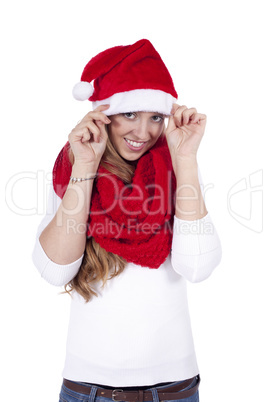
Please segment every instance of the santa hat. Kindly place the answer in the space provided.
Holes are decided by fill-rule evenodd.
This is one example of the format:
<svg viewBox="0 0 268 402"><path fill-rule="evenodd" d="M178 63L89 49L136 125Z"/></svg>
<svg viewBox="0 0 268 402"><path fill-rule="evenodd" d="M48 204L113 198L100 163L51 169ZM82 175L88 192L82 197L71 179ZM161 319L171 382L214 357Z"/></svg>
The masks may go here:
<svg viewBox="0 0 268 402"><path fill-rule="evenodd" d="M132 45L124 46L117 46L106 50L91 59L85 67L81 77L81 82L75 85L73 92L74 98L78 100L89 100L93 102L93 108L107 103L111 107L103 112L107 115L138 111L157 112L169 115L172 108L172 104L177 100L177 94L170 74L159 54L148 40L142 39ZM93 87L90 83L94 80Z"/></svg>

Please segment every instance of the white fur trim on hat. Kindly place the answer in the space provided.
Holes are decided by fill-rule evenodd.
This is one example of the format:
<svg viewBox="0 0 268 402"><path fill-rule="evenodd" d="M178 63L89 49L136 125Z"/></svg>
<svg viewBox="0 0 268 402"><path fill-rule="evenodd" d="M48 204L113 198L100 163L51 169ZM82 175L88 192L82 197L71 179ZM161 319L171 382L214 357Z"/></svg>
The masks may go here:
<svg viewBox="0 0 268 402"><path fill-rule="evenodd" d="M72 92L73 96L76 100L82 101L86 100L90 98L94 91L94 89L92 85L88 82L84 81L81 81L75 85Z"/></svg>
<svg viewBox="0 0 268 402"><path fill-rule="evenodd" d="M160 90L144 89L138 89L136 90L128 91L115 94L108 98L99 101L93 102L93 110L100 105L109 104L110 108L102 112L107 115L112 115L120 113L135 112L139 111L152 112L156 112L161 113L169 116L174 102L175 104L176 100L172 95Z"/></svg>

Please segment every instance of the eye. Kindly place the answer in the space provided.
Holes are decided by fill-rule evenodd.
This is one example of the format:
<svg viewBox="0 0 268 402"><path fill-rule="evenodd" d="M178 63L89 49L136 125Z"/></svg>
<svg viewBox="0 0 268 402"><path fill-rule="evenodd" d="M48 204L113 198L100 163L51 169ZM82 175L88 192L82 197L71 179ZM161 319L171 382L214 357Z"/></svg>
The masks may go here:
<svg viewBox="0 0 268 402"><path fill-rule="evenodd" d="M159 115L156 115L151 117L153 121L159 123L157 122L162 122L164 119L164 117Z"/></svg>
<svg viewBox="0 0 268 402"><path fill-rule="evenodd" d="M127 118L128 119L134 119L136 116L136 114L131 112L126 112L128 113L123 113L123 116Z"/></svg>

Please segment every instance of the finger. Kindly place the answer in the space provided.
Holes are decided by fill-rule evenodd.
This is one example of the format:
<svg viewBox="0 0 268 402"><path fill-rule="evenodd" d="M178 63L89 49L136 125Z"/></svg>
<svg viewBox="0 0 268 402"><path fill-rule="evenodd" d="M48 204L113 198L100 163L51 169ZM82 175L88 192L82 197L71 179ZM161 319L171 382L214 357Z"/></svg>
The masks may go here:
<svg viewBox="0 0 268 402"><path fill-rule="evenodd" d="M191 123L200 123L201 121L205 121L207 118L208 117L204 114L196 113L192 115L191 118Z"/></svg>
<svg viewBox="0 0 268 402"><path fill-rule="evenodd" d="M95 124L98 122L94 121L96 122L90 121L89 120L85 126L85 128L86 126L88 130L94 134L92 135L94 135L98 136L99 134L99 129L97 125Z"/></svg>
<svg viewBox="0 0 268 402"><path fill-rule="evenodd" d="M105 125L100 121L96 121L96 125L98 126L99 130L99 134L94 137L94 140L96 140L96 142L100 142L102 140L107 140L108 135L106 129Z"/></svg>
<svg viewBox="0 0 268 402"><path fill-rule="evenodd" d="M101 113L102 116L104 116L105 122L107 124L111 123L110 122L109 118L107 116L104 112L110 108L110 105L108 104L104 105L100 105L95 109L94 109L92 113Z"/></svg>
<svg viewBox="0 0 268 402"><path fill-rule="evenodd" d="M165 129L166 134L167 134L175 130L176 128L176 126L173 115L171 115L168 120L168 122L166 130Z"/></svg>
<svg viewBox="0 0 268 402"><path fill-rule="evenodd" d="M111 122L109 118L102 112L110 107L110 105L99 105L95 110L88 112L78 124L85 121L90 120L102 120L105 124L109 124Z"/></svg>
<svg viewBox="0 0 268 402"><path fill-rule="evenodd" d="M177 107L175 112L173 116L174 116L174 120L177 127L183 126L182 125L182 114L184 110L187 110L187 106L183 105L182 106L176 105L179 107Z"/></svg>
<svg viewBox="0 0 268 402"><path fill-rule="evenodd" d="M96 136L99 135L99 130L97 126L93 123L92 124L88 124L80 127L78 128L73 129L70 135L70 140L73 141L81 141L83 142L88 141ZM90 135L90 139L89 137Z"/></svg>
<svg viewBox="0 0 268 402"><path fill-rule="evenodd" d="M109 104L104 104L106 105L100 105L94 109L94 113L95 111L99 112L99 111L101 112L108 109L110 106Z"/></svg>
<svg viewBox="0 0 268 402"><path fill-rule="evenodd" d="M89 130L85 128L82 134L81 141L82 143L89 142L91 138L92 134Z"/></svg>
<svg viewBox="0 0 268 402"><path fill-rule="evenodd" d="M70 143L83 142L89 141L91 136L89 131L87 127L85 127L78 130L76 129L72 130L68 137Z"/></svg>
<svg viewBox="0 0 268 402"><path fill-rule="evenodd" d="M172 116L180 106L181 105L179 105L175 103L173 103L171 111Z"/></svg>
<svg viewBox="0 0 268 402"><path fill-rule="evenodd" d="M84 143L89 142L93 143L94 142L99 142L99 138L100 134L99 132L95 132L95 133L92 132L87 129L86 130L85 132L84 130L81 138L81 142Z"/></svg>
<svg viewBox="0 0 268 402"><path fill-rule="evenodd" d="M194 108L188 108L190 109L186 109L182 112L182 116L181 121L182 121L182 125L187 125L189 122L192 116L197 113L197 110Z"/></svg>
<svg viewBox="0 0 268 402"><path fill-rule="evenodd" d="M99 111L91 111L83 118L81 122L94 121L99 120L103 121L104 124L109 124L111 121L105 114Z"/></svg>

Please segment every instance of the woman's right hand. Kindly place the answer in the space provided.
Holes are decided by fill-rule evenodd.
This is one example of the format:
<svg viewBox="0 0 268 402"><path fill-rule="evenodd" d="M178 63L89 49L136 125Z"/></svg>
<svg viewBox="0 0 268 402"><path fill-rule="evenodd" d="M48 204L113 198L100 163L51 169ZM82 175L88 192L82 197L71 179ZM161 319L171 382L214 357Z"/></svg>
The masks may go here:
<svg viewBox="0 0 268 402"><path fill-rule="evenodd" d="M71 132L68 137L69 142L74 156L74 164L81 166L95 166L97 169L103 154L105 150L108 136L106 131L105 124L108 124L112 121L102 112L108 109L110 105L101 105L94 110L88 113L77 125Z"/></svg>

